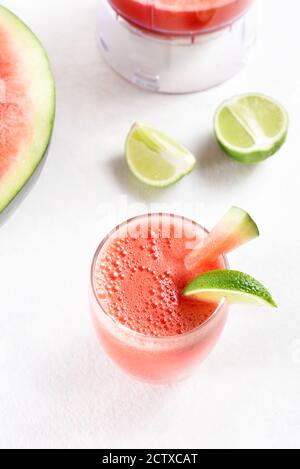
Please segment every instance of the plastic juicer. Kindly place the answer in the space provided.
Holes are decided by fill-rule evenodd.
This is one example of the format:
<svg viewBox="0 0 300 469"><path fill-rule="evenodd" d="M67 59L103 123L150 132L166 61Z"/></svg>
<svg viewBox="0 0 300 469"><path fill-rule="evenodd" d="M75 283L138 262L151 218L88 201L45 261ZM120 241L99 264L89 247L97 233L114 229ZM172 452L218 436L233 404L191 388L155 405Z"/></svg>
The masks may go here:
<svg viewBox="0 0 300 469"><path fill-rule="evenodd" d="M204 90L220 84L233 76L243 67L247 60L256 36L254 0L101 0L100 25L98 40L104 58L117 73L134 84L149 90L166 93L184 93Z"/></svg>

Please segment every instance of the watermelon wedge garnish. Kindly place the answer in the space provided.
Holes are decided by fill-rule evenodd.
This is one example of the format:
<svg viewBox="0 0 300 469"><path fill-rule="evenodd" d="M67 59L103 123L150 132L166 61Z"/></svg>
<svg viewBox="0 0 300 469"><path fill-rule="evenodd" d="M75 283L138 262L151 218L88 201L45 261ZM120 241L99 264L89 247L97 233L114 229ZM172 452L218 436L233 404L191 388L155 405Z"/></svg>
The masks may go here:
<svg viewBox="0 0 300 469"><path fill-rule="evenodd" d="M4 210L20 191L35 171L45 154L49 144L53 127L55 111L55 84L47 56L43 46L27 26L11 12L0 5L0 214Z"/></svg>
<svg viewBox="0 0 300 469"><path fill-rule="evenodd" d="M260 233L256 224L249 214L242 209L236 207L232 207L202 243L195 248L185 259L185 265L188 270L192 270L208 260L215 260L220 256L228 253L236 249L246 243L258 237Z"/></svg>

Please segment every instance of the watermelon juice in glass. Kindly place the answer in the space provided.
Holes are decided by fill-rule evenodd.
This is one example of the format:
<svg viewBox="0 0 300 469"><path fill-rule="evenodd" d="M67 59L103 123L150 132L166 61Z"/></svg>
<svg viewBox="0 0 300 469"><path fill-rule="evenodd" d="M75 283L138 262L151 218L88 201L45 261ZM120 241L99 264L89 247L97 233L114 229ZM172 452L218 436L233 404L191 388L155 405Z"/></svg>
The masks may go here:
<svg viewBox="0 0 300 469"><path fill-rule="evenodd" d="M244 14L254 1L252 0L109 0L113 7L119 14L134 24L153 32L184 35L188 33L197 33L210 31L220 29L236 20Z"/></svg>
<svg viewBox="0 0 300 469"><path fill-rule="evenodd" d="M189 271L185 266L185 259L192 249L207 237L207 231L199 225L183 217L165 214L155 214L137 217L122 224L106 237L97 250L92 266L91 277L92 290L91 297L91 308L93 320L98 337L107 353L117 365L130 375L147 382L166 383L179 380L187 376L194 367L205 359L217 342L226 323L228 312L228 304L224 299L218 304L183 297L182 292L185 286L198 275L206 271L228 268L226 258L222 256L213 261L207 261Z"/></svg>

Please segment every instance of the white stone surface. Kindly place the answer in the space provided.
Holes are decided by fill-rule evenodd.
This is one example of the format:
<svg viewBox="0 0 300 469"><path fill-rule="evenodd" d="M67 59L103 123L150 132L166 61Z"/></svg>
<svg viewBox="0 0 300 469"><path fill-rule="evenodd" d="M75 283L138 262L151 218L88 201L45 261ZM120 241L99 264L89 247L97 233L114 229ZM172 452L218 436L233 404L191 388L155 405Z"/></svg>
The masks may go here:
<svg viewBox="0 0 300 469"><path fill-rule="evenodd" d="M222 86L202 94L183 96L160 96L140 91L120 79L100 59L95 42L96 0L53 0L47 3L36 0L3 0L3 4L12 9L24 19L41 38L49 52L57 82L58 103L56 126L49 158L40 178L26 199L0 231L0 447L7 448L178 448L300 448L300 310L297 299L299 288L299 231L300 65L297 49L300 39L300 1L264 0L260 2L260 33L257 47L247 68L236 78ZM96 245L116 221L145 210L144 204L169 205L191 204L196 201L199 205L198 221L210 227L232 203L247 208L259 222L262 235L260 239L230 256L231 266L255 275L269 286L280 305L279 311L234 307L221 342L199 372L188 381L169 387L157 387L137 383L127 378L108 361L99 347L89 319L88 302L89 267ZM212 116L219 102L230 95L248 91L256 91L270 94L283 102L290 112L291 126L288 142L277 156L257 167L244 167L226 158L219 150L212 135ZM200 161L196 171L174 187L164 191L150 190L136 182L128 172L123 160L124 139L131 124L137 120L147 122L174 135L194 151ZM103 203L115 203L116 220L103 218ZM121 214L124 193L130 206L129 213ZM181 209L189 216L189 205Z"/></svg>

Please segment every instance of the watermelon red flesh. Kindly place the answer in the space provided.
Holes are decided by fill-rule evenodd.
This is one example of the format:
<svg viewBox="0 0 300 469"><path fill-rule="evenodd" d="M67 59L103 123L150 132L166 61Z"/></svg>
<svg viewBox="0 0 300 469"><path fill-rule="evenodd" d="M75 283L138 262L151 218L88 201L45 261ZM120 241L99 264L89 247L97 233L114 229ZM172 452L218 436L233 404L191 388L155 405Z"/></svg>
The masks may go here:
<svg viewBox="0 0 300 469"><path fill-rule="evenodd" d="M193 251L185 261L185 264L188 270L193 270L196 266L208 261L209 260L215 261L219 256L227 254L242 245L244 242L238 233L229 234L224 232L220 230L214 229L210 234L207 239L203 244Z"/></svg>
<svg viewBox="0 0 300 469"><path fill-rule="evenodd" d="M45 153L49 143L52 131L55 111L55 89L54 82L47 57L41 44L31 31L15 16L0 5L0 214L21 189L36 169Z"/></svg>

